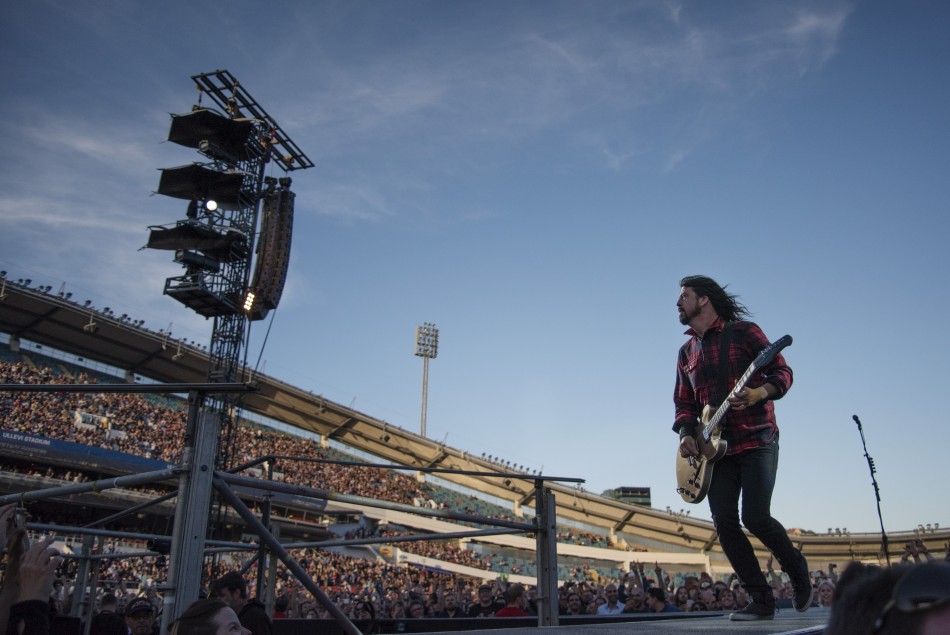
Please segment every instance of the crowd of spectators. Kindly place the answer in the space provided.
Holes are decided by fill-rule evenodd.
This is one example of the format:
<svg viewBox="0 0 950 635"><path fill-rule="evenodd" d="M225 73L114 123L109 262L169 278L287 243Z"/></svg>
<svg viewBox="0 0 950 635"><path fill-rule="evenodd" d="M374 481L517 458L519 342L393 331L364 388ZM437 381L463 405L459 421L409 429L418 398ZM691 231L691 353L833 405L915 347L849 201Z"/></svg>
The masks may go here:
<svg viewBox="0 0 950 635"><path fill-rule="evenodd" d="M180 458L187 412L184 402L177 409L157 404L142 396L126 393L23 393L0 394L0 418L5 429L104 448L173 463ZM457 512L507 520L521 520L507 510L479 499L419 481L412 475L393 470L373 467L352 467L344 469L332 464L316 463L310 459L356 460L351 457L303 438L256 425L241 423L234 426L230 465L238 465L266 455L297 457L304 460L280 459L275 466L273 478L319 489L423 507L452 509ZM0 361L0 383L18 384L67 383L96 384L96 376L80 369L69 375L49 367L39 367L25 361ZM560 528L557 535L560 542L607 548L616 547L605 535L573 528Z"/></svg>

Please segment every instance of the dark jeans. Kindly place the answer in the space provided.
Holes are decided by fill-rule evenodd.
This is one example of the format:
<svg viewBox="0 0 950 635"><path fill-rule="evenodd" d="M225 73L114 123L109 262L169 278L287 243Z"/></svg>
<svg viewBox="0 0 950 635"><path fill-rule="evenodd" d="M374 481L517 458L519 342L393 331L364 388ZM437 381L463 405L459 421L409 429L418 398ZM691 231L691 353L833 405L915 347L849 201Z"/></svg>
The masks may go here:
<svg viewBox="0 0 950 635"><path fill-rule="evenodd" d="M751 544L740 525L739 502L741 492L742 504L741 519L746 528L769 549L786 572L794 571L799 564L801 554L793 546L783 525L771 516L770 505L778 466L779 446L777 439L769 445L735 455L726 456L716 463L708 495L709 505L722 548L744 587L749 593L772 592Z"/></svg>

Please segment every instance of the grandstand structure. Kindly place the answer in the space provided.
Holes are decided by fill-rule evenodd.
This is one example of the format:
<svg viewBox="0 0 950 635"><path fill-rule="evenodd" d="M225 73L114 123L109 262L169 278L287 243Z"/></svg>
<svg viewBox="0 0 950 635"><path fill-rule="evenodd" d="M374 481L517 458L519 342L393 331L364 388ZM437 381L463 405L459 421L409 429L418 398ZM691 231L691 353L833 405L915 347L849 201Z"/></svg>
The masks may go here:
<svg viewBox="0 0 950 635"><path fill-rule="evenodd" d="M507 503L515 515L533 514L537 475L518 473L467 451L445 445L263 374L238 377L237 381L251 383L257 390L242 396L243 409L375 457L398 465L451 470L439 476L458 486ZM10 282L5 284L0 305L0 331L9 335L12 348L22 339L124 370L129 383L140 377L163 383L201 383L207 375L208 353L199 347L170 340L167 333L151 331L129 320L108 316L48 291ZM707 559L710 571L729 571L712 523L669 511L645 507L603 497L563 483L549 482L556 499L556 513L559 523L600 530L613 543L642 551L684 556L682 562ZM889 533L890 554L883 554L880 534L792 532L793 541L803 549L814 569L851 560L882 562L899 559L907 540L918 539L937 553L950 537L950 528L910 528ZM768 551L753 537L753 544L764 562L768 557ZM637 553L612 550L630 559Z"/></svg>

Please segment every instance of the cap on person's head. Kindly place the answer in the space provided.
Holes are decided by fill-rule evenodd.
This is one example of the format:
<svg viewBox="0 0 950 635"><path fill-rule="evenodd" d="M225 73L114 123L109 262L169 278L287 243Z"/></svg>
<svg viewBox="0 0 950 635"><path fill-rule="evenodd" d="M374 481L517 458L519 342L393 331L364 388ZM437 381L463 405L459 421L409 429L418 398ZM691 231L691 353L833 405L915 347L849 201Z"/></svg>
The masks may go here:
<svg viewBox="0 0 950 635"><path fill-rule="evenodd" d="M484 590L492 591L492 586L489 584L483 584L479 586L478 591L480 592Z"/></svg>
<svg viewBox="0 0 950 635"><path fill-rule="evenodd" d="M149 599L142 597L137 597L128 603L125 611L125 615L129 616L145 612L154 613L154 607Z"/></svg>

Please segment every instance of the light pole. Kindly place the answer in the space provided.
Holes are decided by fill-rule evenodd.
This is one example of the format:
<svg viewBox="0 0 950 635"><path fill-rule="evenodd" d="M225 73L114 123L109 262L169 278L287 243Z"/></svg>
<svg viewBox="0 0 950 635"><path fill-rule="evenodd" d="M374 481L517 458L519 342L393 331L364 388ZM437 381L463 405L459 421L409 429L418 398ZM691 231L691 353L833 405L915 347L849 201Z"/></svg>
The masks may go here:
<svg viewBox="0 0 950 635"><path fill-rule="evenodd" d="M427 400L429 360L437 357L438 349L438 328L432 323L425 322L422 326L417 326L416 331L416 344L415 355L423 358L422 399L421 410L420 433L421 437L426 437Z"/></svg>

